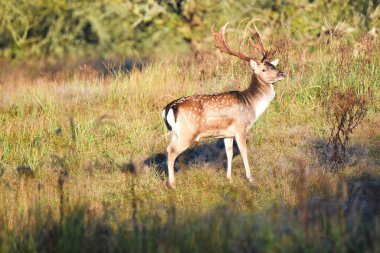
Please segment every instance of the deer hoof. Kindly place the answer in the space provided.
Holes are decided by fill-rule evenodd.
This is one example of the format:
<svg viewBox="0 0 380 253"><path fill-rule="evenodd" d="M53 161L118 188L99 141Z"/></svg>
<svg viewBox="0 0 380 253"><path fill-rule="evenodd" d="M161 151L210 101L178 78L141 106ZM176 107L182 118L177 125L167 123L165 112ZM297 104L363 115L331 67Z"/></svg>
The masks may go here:
<svg viewBox="0 0 380 253"><path fill-rule="evenodd" d="M253 178L252 177L248 177L247 180L250 182L248 183L253 183Z"/></svg>
<svg viewBox="0 0 380 253"><path fill-rule="evenodd" d="M174 190L175 188L175 184L176 183L172 182L167 181L167 187Z"/></svg>

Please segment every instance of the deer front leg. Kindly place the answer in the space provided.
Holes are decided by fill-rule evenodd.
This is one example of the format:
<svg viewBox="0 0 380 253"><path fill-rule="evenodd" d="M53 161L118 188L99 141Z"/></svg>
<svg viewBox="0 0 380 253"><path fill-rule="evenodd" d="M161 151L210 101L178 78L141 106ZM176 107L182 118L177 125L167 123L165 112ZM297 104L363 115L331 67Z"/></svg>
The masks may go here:
<svg viewBox="0 0 380 253"><path fill-rule="evenodd" d="M243 159L245 170L246 176L250 183L251 182L254 180L252 178L247 155L246 134L245 131L244 133L240 133L236 134L236 141L241 154Z"/></svg>
<svg viewBox="0 0 380 253"><path fill-rule="evenodd" d="M224 138L224 142L226 151L227 161L227 179L230 180L231 180L232 161L233 155L233 138Z"/></svg>

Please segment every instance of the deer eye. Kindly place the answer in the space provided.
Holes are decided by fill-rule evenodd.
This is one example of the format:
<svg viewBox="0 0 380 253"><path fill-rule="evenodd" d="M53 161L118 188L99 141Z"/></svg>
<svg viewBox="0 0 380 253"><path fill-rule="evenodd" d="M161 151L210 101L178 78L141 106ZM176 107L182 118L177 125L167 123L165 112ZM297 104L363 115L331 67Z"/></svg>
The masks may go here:
<svg viewBox="0 0 380 253"><path fill-rule="evenodd" d="M266 72L265 68L264 70L263 68L262 72Z"/></svg>

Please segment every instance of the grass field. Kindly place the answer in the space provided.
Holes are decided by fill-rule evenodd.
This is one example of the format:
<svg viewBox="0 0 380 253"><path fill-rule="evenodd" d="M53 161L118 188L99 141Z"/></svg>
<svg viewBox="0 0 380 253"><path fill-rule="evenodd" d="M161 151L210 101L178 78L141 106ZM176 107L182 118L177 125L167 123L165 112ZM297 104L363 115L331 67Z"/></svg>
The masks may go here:
<svg viewBox="0 0 380 253"><path fill-rule="evenodd" d="M70 72L60 71L54 74L27 75L28 65L4 67L1 73L0 130L0 252L277 252L380 252L380 150L380 40L359 38L353 44L338 40L302 41L278 40L280 67L290 78L275 85L276 97L269 108L249 132L249 157L254 178L253 186L245 180L242 160L237 149L233 162L232 183L225 179L225 156L222 141L205 140L179 157L176 190L165 187L165 149L169 139L161 114L162 107L172 100L185 95L244 89L248 83L251 73L249 66L214 51L203 52L196 56L179 56L174 59L157 59L145 64L143 68L125 72L109 67L106 76L89 66L81 66ZM373 100L363 123L358 126L352 134L348 149L348 161L340 168L332 172L324 156L330 152L328 141L331 126L326 116L326 106L333 93L353 88L357 94L372 93Z"/></svg>

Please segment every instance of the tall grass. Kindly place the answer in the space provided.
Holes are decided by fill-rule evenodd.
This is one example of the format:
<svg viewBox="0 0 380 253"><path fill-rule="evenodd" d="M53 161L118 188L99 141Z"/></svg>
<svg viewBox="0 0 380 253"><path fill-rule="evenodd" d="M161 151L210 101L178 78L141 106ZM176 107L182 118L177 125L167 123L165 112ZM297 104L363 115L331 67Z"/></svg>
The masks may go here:
<svg viewBox="0 0 380 253"><path fill-rule="evenodd" d="M128 73L115 71L106 76L88 67L79 68L74 74L41 75L33 80L20 70L15 71L22 83L14 85L14 72L2 75L0 111L0 252L76 252L80 251L118 252L122 251L139 252L229 252L328 251L332 252L379 251L379 207L376 193L379 188L379 156L378 152L379 130L379 40L349 45L345 41L321 42L292 41L294 46L279 53L280 63L284 61L283 70L290 75L288 79L276 85L276 99L249 133L249 149L255 184L251 186L244 181L243 163L239 155L234 158L233 183L226 182L224 169L225 155L218 142L207 140L178 159L180 167L177 177L177 188L174 192L164 186L165 173L160 171L160 166L165 166L166 129L160 115L162 107L174 98L197 93L206 93L245 88L251 73L247 66L215 53L205 53L205 57L156 60ZM350 88L361 94L372 90L374 99L365 122L352 135L352 145L347 149L351 159L339 172L329 173L319 158L319 153L328 150L327 141L330 127L325 116L325 100L337 92ZM316 46L321 50L313 51Z"/></svg>

